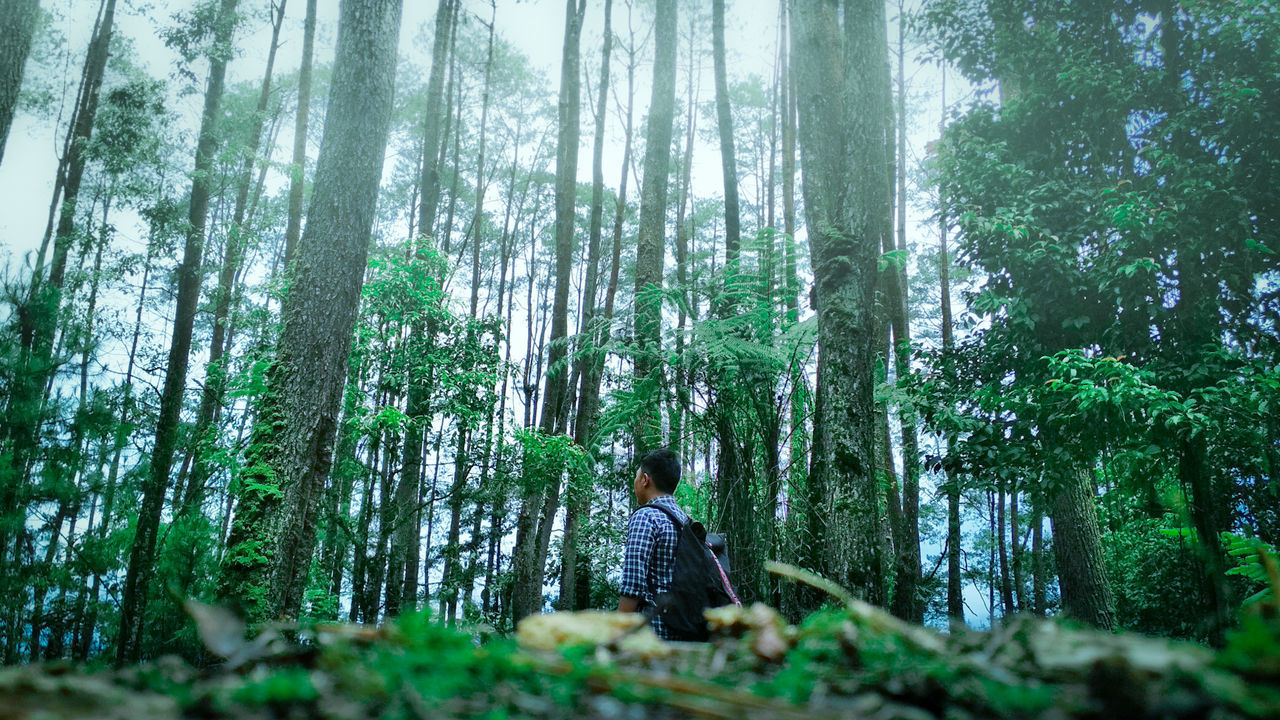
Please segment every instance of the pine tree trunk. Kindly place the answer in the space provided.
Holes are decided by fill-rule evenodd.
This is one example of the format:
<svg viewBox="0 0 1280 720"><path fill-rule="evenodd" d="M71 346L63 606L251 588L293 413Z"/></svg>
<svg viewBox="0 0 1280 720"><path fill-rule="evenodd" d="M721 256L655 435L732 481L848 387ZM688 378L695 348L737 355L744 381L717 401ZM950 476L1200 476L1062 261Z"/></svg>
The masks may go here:
<svg viewBox="0 0 1280 720"><path fill-rule="evenodd" d="M902 384L910 376L912 355L906 267L909 250L906 238L906 137L905 34L906 16L903 1L899 0L897 67L898 79L896 137L897 152L896 175L897 236L896 251L902 255L903 263L890 269L893 279L889 292L892 296L889 303L897 381ZM910 402L898 406L903 460L902 491L902 517L904 533L901 547L897 548L897 597L902 598L901 616L912 622L923 622L923 603L919 593L921 572L919 521L919 453L917 437L917 417Z"/></svg>
<svg viewBox="0 0 1280 720"><path fill-rule="evenodd" d="M348 0L342 4L332 84L308 221L298 248L291 291L282 308L283 326L249 453L249 467L229 540L230 550L222 571L221 597L239 599L251 620L298 613L314 547L317 506L329 473L340 405L345 382L392 111L394 75L401 10L400 0Z"/></svg>
<svg viewBox="0 0 1280 720"><path fill-rule="evenodd" d="M600 344L596 316L603 216L603 154L610 72L610 59L612 47L612 0L605 0L602 59L595 117L592 163L593 182L591 204L589 210L589 234L587 256L587 273L584 285L581 313L581 335L583 342L594 346L585 350L577 364L580 387L573 431L575 443L590 450L598 408L601 373L596 371L595 348ZM571 494L566 515L562 559L562 570L560 587L561 609L582 610L576 595L579 565L585 561L586 555L579 555L579 527L588 509L589 499Z"/></svg>
<svg viewBox="0 0 1280 720"><path fill-rule="evenodd" d="M658 0L656 12L654 72L647 130L636 254L634 382L638 391L652 398L641 405L636 417L634 451L639 458L662 442L655 383L661 382L661 297L668 176L674 116L677 4L674 0Z"/></svg>
<svg viewBox="0 0 1280 720"><path fill-rule="evenodd" d="M1012 568L1014 597L1017 612L1025 613L1028 607L1025 589L1025 573L1023 556L1025 552L1019 521L1020 504L1017 484L1013 483L1009 493L1010 504L1009 511L1011 542L1011 562Z"/></svg>
<svg viewBox="0 0 1280 720"><path fill-rule="evenodd" d="M398 614L404 605L416 610L418 551L421 518L417 508L421 492L425 433L431 421L429 389L432 382L410 379L406 412L410 421L406 431L404 467L396 498L397 526L392 542L391 567L392 580L399 578L399 587L395 588L388 582L387 616ZM434 225L439 196L439 175L438 170L441 109L446 58L456 6L451 0L439 0L431 70L428 82L428 99L424 122L423 158L420 179L422 198L418 214L418 236L428 238ZM411 335L431 342L436 330L420 322L411 329ZM417 244L419 255L429 246L424 239Z"/></svg>
<svg viewBox="0 0 1280 720"><path fill-rule="evenodd" d="M944 486L948 509L947 533L948 588L947 595L948 615L953 625L964 623L963 590L961 576L961 512L960 508L961 490L960 481L948 464L943 468L946 476ZM944 353L953 349L953 320L950 300L951 292L949 277L950 263L947 246L948 222L946 212L945 189L940 183L938 204L939 212L939 279L941 326L941 335ZM940 135L945 130L946 108L946 67L944 61L942 69L941 99L942 105L939 126ZM955 437L948 437L947 459L955 457Z"/></svg>
<svg viewBox="0 0 1280 720"><path fill-rule="evenodd" d="M813 534L808 540L807 563L870 602L882 604L886 597L884 578L880 574L884 552L879 541L881 523L876 476L873 396L875 345L874 292L878 258L891 214L889 174L890 141L883 118L890 108L877 106L886 96L883 89L888 82L887 45L883 3L870 0L851 0L840 4L808 0L798 7L794 35L800 147L805 170L803 187L812 249L818 319L818 385L810 484L815 505L809 509Z"/></svg>
<svg viewBox="0 0 1280 720"><path fill-rule="evenodd" d="M237 181L237 190L231 226L225 239L224 254L216 292L210 353L196 424L192 432L194 457L191 475L182 499L180 512L185 514L199 508L210 471L210 456L217 442L216 428L210 432L224 402L227 382L227 362L223 359L230 347L231 338L228 331L236 278L241 268L248 231L246 221L253 167L256 161L270 96L272 76L287 0L280 0L279 5L273 5L275 16L272 22L272 37L248 142Z"/></svg>
<svg viewBox="0 0 1280 720"><path fill-rule="evenodd" d="M39 15L39 0L0 0L0 162L2 162L7 138L14 116L25 67Z"/></svg>
<svg viewBox="0 0 1280 720"><path fill-rule="evenodd" d="M121 624L117 644L117 664L134 663L141 659L143 631L160 517L178 437L179 420L185 388L194 323L200 292L204 231L211 190L211 170L217 140L215 127L219 118L226 71L226 55L211 56L209 82L206 92L191 188L187 231L183 259L177 273L178 287L173 328L148 478L145 485L121 603ZM237 0L221 0L215 34L218 47L230 47Z"/></svg>
<svg viewBox="0 0 1280 720"><path fill-rule="evenodd" d="M556 220L555 287L547 361L547 371L540 426L543 433L550 435L565 431L568 415L568 388L566 383L568 322L567 318L575 223L576 178L580 129L580 34L586 6L585 0L566 0L565 36L562 57L555 195L556 201ZM521 516L538 512L536 530L526 535L524 544L518 544L513 553L513 598L516 620L540 610L546 558L553 520L559 504L560 478L556 477L548 487L524 495L521 506ZM518 522L529 524L523 517Z"/></svg>
<svg viewBox="0 0 1280 720"><path fill-rule="evenodd" d="M307 0L297 100L297 110L295 118L294 143L290 174L289 201L283 261L287 272L296 253L297 242L301 234L308 126L310 105L316 20L317 0Z"/></svg>
<svg viewBox="0 0 1280 720"><path fill-rule="evenodd" d="M726 266L732 270L737 263L740 245L740 217L735 147L733 133L733 125L728 94L724 29L724 0L712 0L712 26L713 56L716 108L725 203L725 246Z"/></svg>

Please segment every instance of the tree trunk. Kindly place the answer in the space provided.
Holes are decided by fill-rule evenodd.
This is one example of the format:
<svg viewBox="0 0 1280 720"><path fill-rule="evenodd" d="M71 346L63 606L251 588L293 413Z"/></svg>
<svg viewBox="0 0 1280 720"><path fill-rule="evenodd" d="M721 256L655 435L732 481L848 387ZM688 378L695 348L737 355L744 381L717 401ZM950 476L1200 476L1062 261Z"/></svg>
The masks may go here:
<svg viewBox="0 0 1280 720"><path fill-rule="evenodd" d="M230 349L231 337L227 331L236 277L240 270L248 233L246 216L253 170L259 147L271 90L271 82L287 0L280 0L279 5L273 5L275 16L272 22L272 38L247 146L243 149L244 155L239 175L232 222L225 239L224 255L216 293L210 353L196 424L192 434L193 465L189 481L181 503L181 512L188 513L200 507L204 493L204 486L210 472L210 457L217 442L217 429L210 432L223 405L227 380L227 363L224 357Z"/></svg>
<svg viewBox="0 0 1280 720"><path fill-rule="evenodd" d="M1095 505L1087 469L1069 469L1058 478L1058 486L1049 496L1049 512L1052 525L1054 555L1056 560L1063 607L1067 616L1105 630L1111 630L1115 627L1114 602L1103 561Z"/></svg>
<svg viewBox="0 0 1280 720"><path fill-rule="evenodd" d="M721 158L725 205L725 244L726 266L732 272L737 263L740 245L740 217L737 173L732 120L727 82L724 29L724 0L712 0L712 21L713 57L717 120Z"/></svg>
<svg viewBox="0 0 1280 720"><path fill-rule="evenodd" d="M39 14L39 0L0 0L0 162L2 162L7 138L15 112L24 72Z"/></svg>
<svg viewBox="0 0 1280 720"><path fill-rule="evenodd" d="M550 337L548 347L546 380L540 426L543 433L550 435L563 432L567 423L569 391L566 384L568 323L567 314L574 238L577 162L580 131L580 34L586 6L585 0L566 0L565 33L559 101L559 130L555 192L556 206L556 241L555 280ZM516 620L540 610L546 558L552 524L558 507L561 484L558 475L548 486L525 494L522 501L518 524L531 525L523 516L539 513L535 531L526 534L513 552L513 608Z"/></svg>
<svg viewBox="0 0 1280 720"><path fill-rule="evenodd" d="M1043 496L1037 496L1034 502L1032 534L1032 612L1036 615L1045 616L1047 601L1047 579L1044 565L1043 532Z"/></svg>
<svg viewBox="0 0 1280 720"><path fill-rule="evenodd" d="M803 185L815 276L819 347L817 400L810 486L821 505L810 509L817 534L809 538L808 559L813 568L845 584L866 601L883 604L886 596L879 539L880 517L874 455L874 379L875 337L874 294L878 257L892 212L889 182L890 141L884 116L890 108L877 106L886 96L888 50L883 3L863 0L835 3L806 0L797 13L794 34L800 146L805 173Z"/></svg>
<svg viewBox="0 0 1280 720"><path fill-rule="evenodd" d="M1006 521L1005 493L1002 485L996 492L997 511L996 515L997 531L996 536L999 560L1000 587L1002 607L1002 617L1007 617L1015 612L1011 571L1008 547L1005 539ZM1016 534L1011 533L1011 542L1016 542Z"/></svg>
<svg viewBox="0 0 1280 720"><path fill-rule="evenodd" d="M447 108L442 108L444 80L446 71L446 53L451 52L451 39L458 12L457 0L440 0L437 8L436 27L432 52L432 64L428 82L426 114L424 118L423 131L424 157L420 180L422 199L419 211L418 229L419 235L430 235L434 228L440 193L439 184L439 165L441 146L441 120L448 117Z"/></svg>
<svg viewBox="0 0 1280 720"><path fill-rule="evenodd" d="M908 306L908 283L906 261L909 251L906 238L906 138L905 33L906 17L903 1L899 0L897 67L898 80L896 133L897 161L894 166L896 175L897 237L896 248L890 243L887 249L895 249L901 254L902 264L889 266L893 281L888 292L897 382L904 383L911 373L911 339ZM897 597L902 598L900 609L904 619L918 623L923 621L923 602L919 595L921 571L919 523L919 453L916 430L917 416L910 402L900 404L898 408L903 458L902 497L903 545L897 549Z"/></svg>
<svg viewBox="0 0 1280 720"><path fill-rule="evenodd" d="M432 383L410 378L406 411L409 421L406 431L404 465L396 496L397 526L392 543L391 566L386 608L388 616L398 614L404 605L416 610L418 551L421 517L416 507L421 493L425 433L431 422L429 389ZM452 0L439 0L436 16L436 27L428 89L428 101L424 119L423 162L420 178L422 198L418 214L418 236L426 238L434 225L439 196L438 161L442 94L446 57L456 7ZM409 332L431 343L435 330L418 321ZM425 240L417 244L418 260L428 245ZM398 577L398 588L391 585Z"/></svg>
<svg viewBox="0 0 1280 720"><path fill-rule="evenodd" d="M1011 484L1009 496L1009 518L1011 542L1010 546L1014 597L1017 612L1024 613L1028 610L1025 589L1025 573L1023 559L1025 552L1019 521L1019 494L1016 482Z"/></svg>
<svg viewBox="0 0 1280 720"><path fill-rule="evenodd" d="M961 513L960 509L961 489L960 480L947 463L944 467L946 478L944 485L948 507L947 537L948 583L947 602L952 625L964 623L963 591L961 577ZM950 300L951 292L949 277L950 264L947 245L948 222L945 210L945 189L940 183L938 200L940 241L939 248L939 264L941 335L944 353L953 349L953 320ZM946 69L945 57L941 70L942 77L941 94L942 108L939 125L940 136L945 129L946 109ZM955 457L955 437L948 437L947 459Z"/></svg>
<svg viewBox="0 0 1280 720"><path fill-rule="evenodd" d="M309 118L317 0L307 0L299 80L292 161L290 167L289 203L284 254L283 258L287 275L296 251L297 243L301 233L301 227L305 178L308 123Z"/></svg>
<svg viewBox="0 0 1280 720"><path fill-rule="evenodd" d="M656 383L661 383L661 297L668 176L674 116L677 4L674 0L657 0L655 27L655 61L646 142L636 256L634 381L636 390L654 399L642 404L635 421L635 455L640 457L661 443Z"/></svg>
<svg viewBox="0 0 1280 720"><path fill-rule="evenodd" d="M596 370L595 356L598 352L600 334L596 326L596 315L603 215L603 153L610 74L610 59L612 47L612 0L605 0L602 59L595 117L592 163L593 180L591 204L589 210L589 234L586 271L581 312L581 341L593 347L582 349L582 358L577 362L580 387L573 431L575 443L590 452L598 404L601 376ZM577 610L583 607L577 602L578 566L586 557L579 555L579 526L589 507L589 498L571 494L566 514L562 559L562 570L560 587L561 609Z"/></svg>
<svg viewBox="0 0 1280 720"><path fill-rule="evenodd" d="M211 171L217 139L216 131L224 85L227 57L221 53L210 58L210 75L205 97L190 196L187 231L182 264L178 267L174 323L148 478L145 485L121 603L121 623L117 646L117 664L134 663L141 659L141 643L153 567L158 527L177 440L195 318L200 292L204 230L211 191ZM215 33L218 47L230 47L237 0L221 0Z"/></svg>
<svg viewBox="0 0 1280 720"><path fill-rule="evenodd" d="M342 392L344 387L392 111L394 75L401 11L401 0L348 0L342 4L332 84L308 221L298 248L291 291L282 308L283 326L250 449L247 475L229 540L230 550L222 572L221 594L224 599L238 599L251 620L296 614L300 608L316 530L316 505L328 478Z"/></svg>

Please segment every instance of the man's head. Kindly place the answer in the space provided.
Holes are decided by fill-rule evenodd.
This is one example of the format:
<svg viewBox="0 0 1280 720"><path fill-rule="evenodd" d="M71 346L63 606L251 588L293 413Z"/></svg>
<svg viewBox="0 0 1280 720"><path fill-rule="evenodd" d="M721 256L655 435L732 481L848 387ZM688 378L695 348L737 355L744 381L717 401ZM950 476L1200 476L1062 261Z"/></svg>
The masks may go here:
<svg viewBox="0 0 1280 720"><path fill-rule="evenodd" d="M681 471L678 459L672 451L665 447L648 453L639 462L633 488L638 502L645 504L660 495L673 494L679 482Z"/></svg>

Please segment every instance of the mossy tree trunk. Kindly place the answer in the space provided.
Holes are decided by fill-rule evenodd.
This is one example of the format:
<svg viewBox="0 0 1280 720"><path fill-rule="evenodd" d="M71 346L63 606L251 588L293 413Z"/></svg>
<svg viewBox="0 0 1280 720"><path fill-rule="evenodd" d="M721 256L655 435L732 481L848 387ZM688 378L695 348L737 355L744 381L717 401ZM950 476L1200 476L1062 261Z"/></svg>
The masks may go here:
<svg viewBox="0 0 1280 720"><path fill-rule="evenodd" d="M282 309L283 327L255 428L222 571L220 593L255 620L299 613L313 550L318 504L328 478L374 214L392 112L395 61L401 14L401 0L345 0L341 7L335 65L311 205L295 262L291 290Z"/></svg>
<svg viewBox="0 0 1280 720"><path fill-rule="evenodd" d="M850 587L858 595L876 604L887 599L882 567L884 550L880 541L881 518L875 462L875 412L873 398L876 328L874 302L877 262L891 216L890 175L886 170L892 153L885 118L888 46L883 3L872 0L807 0L796 7L793 41L804 195L814 267L819 350L814 441L810 478L810 535L806 563Z"/></svg>

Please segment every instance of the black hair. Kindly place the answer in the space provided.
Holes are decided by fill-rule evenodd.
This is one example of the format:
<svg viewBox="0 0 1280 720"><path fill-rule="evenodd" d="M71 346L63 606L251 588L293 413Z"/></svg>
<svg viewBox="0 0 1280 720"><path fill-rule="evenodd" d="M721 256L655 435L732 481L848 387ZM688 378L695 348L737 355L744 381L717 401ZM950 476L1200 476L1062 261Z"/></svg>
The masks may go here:
<svg viewBox="0 0 1280 720"><path fill-rule="evenodd" d="M674 493L680 480L681 470L678 458L668 447L651 451L640 460L641 470L650 476L658 490L670 494Z"/></svg>

